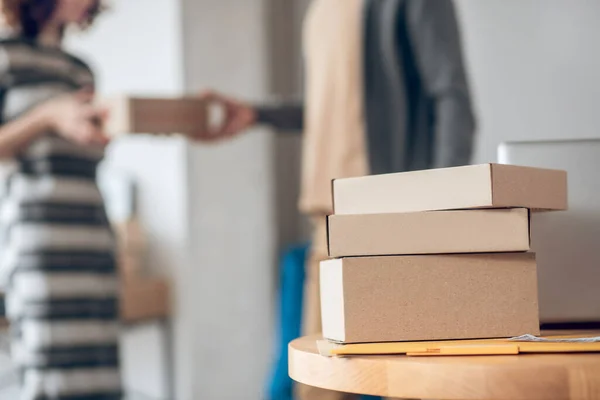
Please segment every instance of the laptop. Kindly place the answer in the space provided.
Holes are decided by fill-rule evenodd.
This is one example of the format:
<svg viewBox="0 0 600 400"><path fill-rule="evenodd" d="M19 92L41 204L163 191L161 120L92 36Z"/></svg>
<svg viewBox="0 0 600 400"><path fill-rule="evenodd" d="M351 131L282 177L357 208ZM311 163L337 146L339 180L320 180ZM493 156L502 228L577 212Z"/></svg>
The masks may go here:
<svg viewBox="0 0 600 400"><path fill-rule="evenodd" d="M540 316L542 323L600 323L600 140L584 140L545 141L537 142L511 142L500 144L498 151L498 163L567 170L568 176L569 211L533 213L531 230L532 238L532 249L537 253L539 284Z"/></svg>

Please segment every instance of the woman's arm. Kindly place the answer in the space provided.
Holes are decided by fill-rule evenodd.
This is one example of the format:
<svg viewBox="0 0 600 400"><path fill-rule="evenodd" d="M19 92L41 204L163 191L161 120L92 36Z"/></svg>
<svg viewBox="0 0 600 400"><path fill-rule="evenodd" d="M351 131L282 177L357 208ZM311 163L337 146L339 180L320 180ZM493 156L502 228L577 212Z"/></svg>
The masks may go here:
<svg viewBox="0 0 600 400"><path fill-rule="evenodd" d="M36 108L16 119L1 125L0 128L0 158L3 159L14 157L33 140L40 136L49 129L49 120L41 108Z"/></svg>
<svg viewBox="0 0 600 400"><path fill-rule="evenodd" d="M0 158L9 158L14 157L33 140L48 132L55 132L69 140L84 145L92 144L105 145L109 142L102 128L102 123L106 116L106 111L92 104L93 93L88 90L81 91L56 97L41 104L19 117L0 125Z"/></svg>

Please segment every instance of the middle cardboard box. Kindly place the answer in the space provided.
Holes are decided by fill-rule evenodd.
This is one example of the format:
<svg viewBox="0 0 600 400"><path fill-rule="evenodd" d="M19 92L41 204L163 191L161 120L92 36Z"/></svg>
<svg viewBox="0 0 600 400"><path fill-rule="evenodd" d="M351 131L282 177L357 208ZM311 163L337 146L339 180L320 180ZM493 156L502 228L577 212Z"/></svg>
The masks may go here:
<svg viewBox="0 0 600 400"><path fill-rule="evenodd" d="M328 249L330 257L394 255L505 252L526 251L530 250L530 225L529 210L524 208L504 209L455 210L407 213L343 215L332 215L328 217Z"/></svg>

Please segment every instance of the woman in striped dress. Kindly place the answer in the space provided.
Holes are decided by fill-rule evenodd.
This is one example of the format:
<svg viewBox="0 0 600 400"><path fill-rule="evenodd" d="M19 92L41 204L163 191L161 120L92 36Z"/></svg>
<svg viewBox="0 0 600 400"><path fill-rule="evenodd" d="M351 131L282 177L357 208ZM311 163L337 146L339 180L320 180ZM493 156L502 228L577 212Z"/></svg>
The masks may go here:
<svg viewBox="0 0 600 400"><path fill-rule="evenodd" d="M95 182L96 166L102 158L107 139L101 128L105 112L92 104L94 76L85 63L60 48L63 33L69 25L87 26L101 9L99 0L1 0L3 14L14 33L0 41L0 157L13 160L15 168L8 181L1 207L2 227L1 268L5 281L7 312L12 331L11 353L21 372L21 398L25 400L68 399L121 399L121 385L118 364L118 284L115 267L114 239L109 228L101 196Z"/></svg>

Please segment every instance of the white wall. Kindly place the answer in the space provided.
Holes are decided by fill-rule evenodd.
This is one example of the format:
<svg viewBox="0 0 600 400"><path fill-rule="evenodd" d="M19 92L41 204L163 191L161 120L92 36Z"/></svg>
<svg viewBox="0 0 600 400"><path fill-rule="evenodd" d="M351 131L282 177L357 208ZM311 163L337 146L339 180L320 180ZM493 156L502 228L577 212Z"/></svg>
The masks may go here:
<svg viewBox="0 0 600 400"><path fill-rule="evenodd" d="M185 371L185 376L178 376L178 400L206 399L233 400L242 399L261 400L273 347L274 269L277 239L276 235L274 198L275 185L273 161L273 133L257 131L230 142L219 145L197 145L189 149L188 186L190 190L190 258L193 262L186 276L187 288L182 290L188 295L186 314L190 357L180 360L179 371ZM184 3L184 50L186 87L193 91L211 87L249 99L263 99L267 93L269 76L266 9L265 0L189 0Z"/></svg>
<svg viewBox="0 0 600 400"><path fill-rule="evenodd" d="M180 8L180 1L170 0L119 0L110 2L110 9L100 17L90 31L70 36L67 45L75 52L84 56L96 69L99 91L103 94L112 94L125 92L143 94L179 93L182 88L183 77Z"/></svg>
<svg viewBox="0 0 600 400"><path fill-rule="evenodd" d="M456 0L463 24L463 34L479 120L479 141L476 154L476 162L495 161L497 144L506 140L518 140L593 137L600 137L600 113L598 107L600 92L600 53L597 49L600 36L600 2L592 0L567 1L563 0Z"/></svg>

